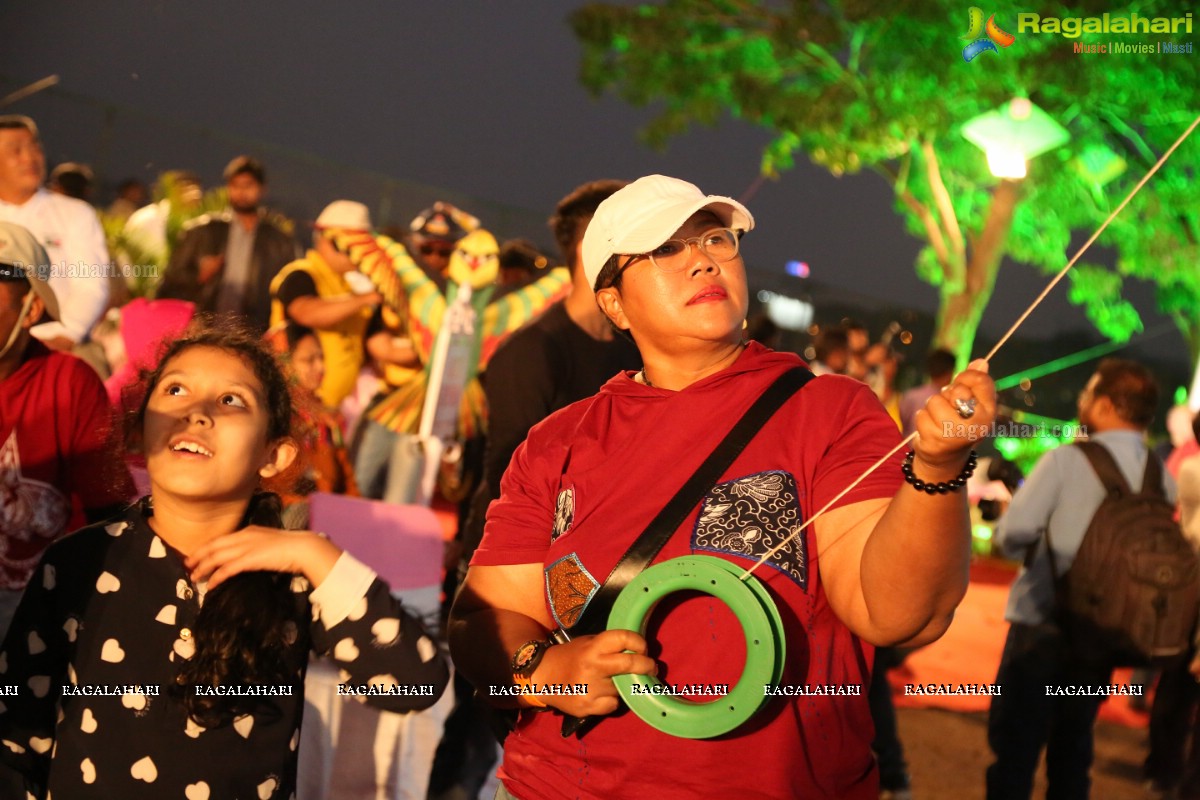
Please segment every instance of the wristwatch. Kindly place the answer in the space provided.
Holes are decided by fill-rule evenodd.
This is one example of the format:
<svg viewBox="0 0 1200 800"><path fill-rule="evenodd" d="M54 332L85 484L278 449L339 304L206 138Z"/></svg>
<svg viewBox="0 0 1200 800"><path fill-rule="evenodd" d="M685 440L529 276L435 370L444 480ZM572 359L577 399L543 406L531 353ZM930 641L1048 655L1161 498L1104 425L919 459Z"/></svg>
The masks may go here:
<svg viewBox="0 0 1200 800"><path fill-rule="evenodd" d="M538 640L530 640L519 646L512 656L511 667L514 684L521 688L531 687L533 674L551 643L546 641ZM532 705L542 707L547 706L536 694L530 693L521 695Z"/></svg>

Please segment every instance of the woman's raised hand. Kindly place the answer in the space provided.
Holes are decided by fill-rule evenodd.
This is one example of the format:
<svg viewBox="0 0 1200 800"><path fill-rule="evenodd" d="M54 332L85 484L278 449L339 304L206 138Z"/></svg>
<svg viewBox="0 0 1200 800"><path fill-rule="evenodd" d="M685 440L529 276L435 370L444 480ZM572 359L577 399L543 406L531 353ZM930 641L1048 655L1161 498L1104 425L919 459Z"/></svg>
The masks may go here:
<svg viewBox="0 0 1200 800"><path fill-rule="evenodd" d="M925 469L918 468L918 476L930 480L942 480L947 476L952 477L961 470L972 445L991 433L996 411L996 391L994 382L988 373L988 363L981 358L969 363L967 369L957 375L951 383L929 399L924 408L916 414L917 437L913 443L913 448Z"/></svg>

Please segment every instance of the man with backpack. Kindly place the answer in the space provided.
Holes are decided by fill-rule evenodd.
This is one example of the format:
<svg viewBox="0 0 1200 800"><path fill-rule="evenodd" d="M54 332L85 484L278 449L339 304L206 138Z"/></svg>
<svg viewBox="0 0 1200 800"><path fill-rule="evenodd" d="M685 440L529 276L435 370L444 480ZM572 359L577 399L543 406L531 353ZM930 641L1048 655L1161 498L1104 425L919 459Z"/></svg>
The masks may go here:
<svg viewBox="0 0 1200 800"><path fill-rule="evenodd" d="M1146 367L1128 360L1104 359L1079 396L1079 419L1088 436L1088 443L1060 447L1044 455L1018 491L997 530L997 542L1008 555L1025 559L1012 587L1005 616L1011 623L996 680L1002 694L992 697L987 734L995 759L987 771L987 800L1029 798L1041 750L1046 747L1048 798L1088 798L1093 751L1092 728L1114 666L1186 651L1195 614L1196 558L1170 517L1176 486L1143 441L1159 397L1156 382ZM1148 560L1155 560L1150 576L1125 568Z"/></svg>

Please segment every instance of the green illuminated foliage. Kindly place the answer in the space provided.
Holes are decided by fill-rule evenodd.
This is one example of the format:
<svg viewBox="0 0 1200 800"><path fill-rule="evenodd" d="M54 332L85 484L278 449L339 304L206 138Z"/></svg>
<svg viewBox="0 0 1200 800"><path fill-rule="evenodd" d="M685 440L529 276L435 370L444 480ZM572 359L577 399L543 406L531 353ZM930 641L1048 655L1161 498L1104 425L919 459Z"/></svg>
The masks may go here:
<svg viewBox="0 0 1200 800"><path fill-rule="evenodd" d="M1078 39L1019 32L1012 11L997 11L997 25L1017 36L1012 46L965 63L961 56L969 6L949 0L824 0L666 0L655 5L623 6L594 3L574 12L570 21L584 46L580 80L595 93L613 91L632 104L657 108L658 116L643 134L656 147L696 124L712 125L727 115L753 123L774 134L762 153L762 172L771 178L793 167L799 153L837 176L870 171L888 181L908 230L926 243L914 265L920 278L939 289L938 341L966 359L1004 257L1055 273L1066 264L1072 241L1093 231L1200 110L1200 57L1128 57L1074 54L1073 43L1108 42L1110 34L1086 34ZM1117 251L1117 274L1089 267L1073 280L1071 296L1104 335L1123 340L1142 326L1133 307L1121 299L1121 275L1151 280L1159 286L1159 302L1200 354L1200 195L1194 189L1200 146L1199 136L1183 147L1125 211L1100 243ZM1019 96L1026 97L1070 132L1071 141L1030 161L1028 177L1018 183L994 179L980 150L961 136L962 124ZM1111 4L1082 0L1069 6L1047 3L1037 9L1044 16L1087 16L1116 11ZM1175 17L1179 7L1165 2L1136 2L1120 12Z"/></svg>

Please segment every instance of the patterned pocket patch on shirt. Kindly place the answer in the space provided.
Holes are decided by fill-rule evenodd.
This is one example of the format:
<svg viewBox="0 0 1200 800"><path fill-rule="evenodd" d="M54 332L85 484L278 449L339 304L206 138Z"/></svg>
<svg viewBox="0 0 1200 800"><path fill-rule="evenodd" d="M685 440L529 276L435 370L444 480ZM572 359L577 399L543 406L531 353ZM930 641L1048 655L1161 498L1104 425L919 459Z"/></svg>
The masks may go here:
<svg viewBox="0 0 1200 800"><path fill-rule="evenodd" d="M598 590L600 584L584 567L575 553L571 553L555 562L545 569L546 592L550 600L552 613L555 619L562 628L569 629L578 621L592 598Z"/></svg>
<svg viewBox="0 0 1200 800"><path fill-rule="evenodd" d="M573 523L575 507L574 489L570 487L561 490L557 496L553 529L551 536L551 543L569 531Z"/></svg>
<svg viewBox="0 0 1200 800"><path fill-rule="evenodd" d="M706 496L692 538L693 549L733 554L757 561L794 532L803 522L795 479L787 471L770 471L755 474L717 485ZM807 562L805 536L801 534L791 540L765 563L784 573L803 589L807 588Z"/></svg>

